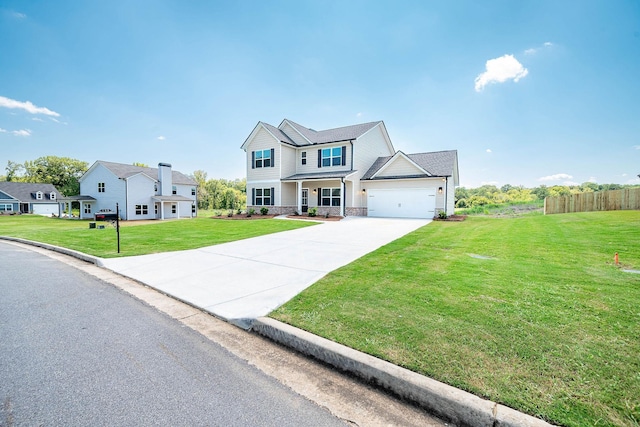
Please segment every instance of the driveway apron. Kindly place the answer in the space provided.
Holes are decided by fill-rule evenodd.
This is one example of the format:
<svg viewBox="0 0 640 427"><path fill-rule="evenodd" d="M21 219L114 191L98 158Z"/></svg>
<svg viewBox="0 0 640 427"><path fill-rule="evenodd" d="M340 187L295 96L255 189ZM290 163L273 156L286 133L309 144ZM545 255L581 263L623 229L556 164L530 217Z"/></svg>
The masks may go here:
<svg viewBox="0 0 640 427"><path fill-rule="evenodd" d="M396 219L357 217L348 217L340 221L320 223L314 226L191 250L101 260L103 266L125 276L132 278L244 328L250 327L252 320L265 315L286 302L331 271L343 266L392 241L427 224L431 220L419 219Z"/></svg>

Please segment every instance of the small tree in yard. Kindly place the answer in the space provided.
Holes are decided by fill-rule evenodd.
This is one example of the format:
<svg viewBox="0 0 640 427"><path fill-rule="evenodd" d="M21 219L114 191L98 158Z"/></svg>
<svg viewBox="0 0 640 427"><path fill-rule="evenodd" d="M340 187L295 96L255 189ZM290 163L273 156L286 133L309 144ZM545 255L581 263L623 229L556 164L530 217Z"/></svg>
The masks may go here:
<svg viewBox="0 0 640 427"><path fill-rule="evenodd" d="M259 209L261 210L260 211L261 215L267 215L269 210L267 209L269 208L263 207Z"/></svg>

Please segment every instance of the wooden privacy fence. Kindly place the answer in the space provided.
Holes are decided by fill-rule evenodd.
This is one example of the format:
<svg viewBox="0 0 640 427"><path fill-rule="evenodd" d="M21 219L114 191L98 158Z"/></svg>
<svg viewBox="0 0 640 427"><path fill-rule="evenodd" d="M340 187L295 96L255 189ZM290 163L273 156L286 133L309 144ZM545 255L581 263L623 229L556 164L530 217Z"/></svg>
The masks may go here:
<svg viewBox="0 0 640 427"><path fill-rule="evenodd" d="M636 188L629 188L618 190L581 193L555 197L546 197L544 201L544 214L552 214L578 212L618 210L631 210L640 209L640 187Z"/></svg>

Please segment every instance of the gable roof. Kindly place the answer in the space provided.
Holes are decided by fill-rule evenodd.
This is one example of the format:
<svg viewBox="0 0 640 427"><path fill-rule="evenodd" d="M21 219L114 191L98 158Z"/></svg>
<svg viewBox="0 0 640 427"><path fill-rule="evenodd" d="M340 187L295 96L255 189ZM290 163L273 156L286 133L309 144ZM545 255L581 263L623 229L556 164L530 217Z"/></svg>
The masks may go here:
<svg viewBox="0 0 640 427"><path fill-rule="evenodd" d="M158 168L144 167L118 163L113 162L109 162L98 160L87 172L87 173L99 164L105 167L120 179L126 179L134 175L141 173L146 175L152 179L157 181L158 177ZM172 180L173 184L193 185L197 185L195 181L178 171L172 170Z"/></svg>
<svg viewBox="0 0 640 427"><path fill-rule="evenodd" d="M336 128L318 131L306 127L285 118L279 127L286 123L290 125L312 144L319 144L352 140L357 139L376 126L384 122L381 121L371 122Z"/></svg>
<svg viewBox="0 0 640 427"><path fill-rule="evenodd" d="M0 191L22 202L27 202L40 203L51 202L49 195L51 192L56 193L56 199L62 197L62 194L57 190L53 184L43 183L26 183L9 181L11 182L0 182ZM36 200L35 193L39 191L43 192L43 199L39 200Z"/></svg>
<svg viewBox="0 0 640 427"><path fill-rule="evenodd" d="M404 155L427 173L422 175L424 177L432 176L439 177L454 177L457 181L457 150L410 154ZM390 161L394 158L398 158L398 152L393 156L379 157L362 177L363 180L372 179L376 179L376 174ZM397 177L391 177L377 178L379 179L407 178L402 175Z"/></svg>

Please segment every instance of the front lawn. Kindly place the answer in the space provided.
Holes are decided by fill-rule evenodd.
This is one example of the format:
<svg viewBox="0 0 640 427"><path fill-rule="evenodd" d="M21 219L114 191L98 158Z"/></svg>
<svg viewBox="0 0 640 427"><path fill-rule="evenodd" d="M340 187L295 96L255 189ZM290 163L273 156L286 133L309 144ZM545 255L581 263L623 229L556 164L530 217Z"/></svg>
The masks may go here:
<svg viewBox="0 0 640 427"><path fill-rule="evenodd" d="M304 222L268 219L256 221L239 221L204 218L164 221L142 222L123 222L120 228L121 254L117 254L117 239L115 227L106 222L98 222L97 225L105 225L104 229L89 229L89 221L50 218L34 215L0 215L0 235L16 237L47 243L72 249L96 256L108 258L113 257L138 255L198 248L312 225Z"/></svg>
<svg viewBox="0 0 640 427"><path fill-rule="evenodd" d="M561 425L639 426L640 418L640 275L622 272L623 268L640 269L640 211L622 211L509 218L469 217L465 222L434 222L330 274L270 315L277 319L460 388ZM614 266L614 253L618 252L622 268Z"/></svg>

